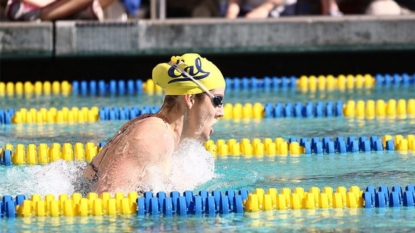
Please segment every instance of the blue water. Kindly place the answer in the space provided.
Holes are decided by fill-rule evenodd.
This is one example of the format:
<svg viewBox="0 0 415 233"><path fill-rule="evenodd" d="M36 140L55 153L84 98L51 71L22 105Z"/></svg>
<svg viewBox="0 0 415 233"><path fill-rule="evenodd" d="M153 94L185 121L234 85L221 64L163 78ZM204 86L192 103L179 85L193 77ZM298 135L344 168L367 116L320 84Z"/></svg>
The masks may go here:
<svg viewBox="0 0 415 233"><path fill-rule="evenodd" d="M139 217L135 216L101 217L21 218L0 220L0 232L41 231L51 231L148 232L220 232L224 231L241 232L291 232L295 231L308 232L331 232L335 231L360 232L413 232L415 228L415 209L403 208L349 209L268 211L264 212L210 216L168 217L153 216ZM415 153L386 152L322 155L243 157L215 157L215 178L194 190L224 190L245 188L252 192L255 188L288 188L303 187L306 191L311 187L323 188L328 186L334 189L342 185L347 188L356 185L363 189L368 185L379 186L407 185L415 183ZM273 138L306 137L369 136L376 135L380 137L386 134L394 135L401 134L405 136L415 132L415 119L376 119L334 118L239 120L222 120L217 123L212 139ZM0 146L7 144L52 143L101 142L109 139L125 121L113 121L81 124L29 124L0 126ZM412 87L402 88L381 88L328 92L302 93L298 91L232 91L227 93L226 101L232 103L243 102L291 102L353 100L413 98L415 93ZM38 98L16 97L8 97L0 98L2 108L78 107L129 106L160 105L163 96L139 94L132 96L106 96L102 97L80 96L42 96ZM29 166L0 167L0 176L3 177L0 195L17 195L16 184L18 178L6 179L12 174L29 174Z"/></svg>

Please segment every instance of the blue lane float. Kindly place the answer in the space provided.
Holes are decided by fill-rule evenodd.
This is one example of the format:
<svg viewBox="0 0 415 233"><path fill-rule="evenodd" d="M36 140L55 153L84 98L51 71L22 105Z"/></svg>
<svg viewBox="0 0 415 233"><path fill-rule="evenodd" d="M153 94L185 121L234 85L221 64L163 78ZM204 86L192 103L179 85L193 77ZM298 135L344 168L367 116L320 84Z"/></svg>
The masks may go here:
<svg viewBox="0 0 415 233"><path fill-rule="evenodd" d="M15 111L14 109L10 109L4 110L5 109L0 109L0 124L4 124L9 125L7 124L12 124L12 118L15 113Z"/></svg>
<svg viewBox="0 0 415 233"><path fill-rule="evenodd" d="M178 191L172 191L168 197L165 192L159 192L155 195L151 192L145 192L143 197L137 198L138 211L137 212L138 215L163 215L168 216L172 215L185 216L192 214L200 215L204 214L208 215L238 213L243 213L244 210L243 205L243 201L247 199L247 195L242 189L236 195L234 190L231 195L222 194L220 190L213 190L210 196L206 190L201 190L197 195L192 192L194 191L185 191L182 196Z"/></svg>
<svg viewBox="0 0 415 233"><path fill-rule="evenodd" d="M358 137L352 136L346 138L339 136L333 139L329 137L318 138L320 137L314 137L310 139L304 137L300 138L299 143L300 146L304 147L305 151L304 154L333 154L337 153L341 154L348 153L358 153L363 152L365 153L373 151L379 152L384 151L382 141L376 136L371 136L369 139L365 136ZM386 141L386 150L394 150L394 140L391 139ZM289 143L293 142L297 142L297 140L294 136L288 139Z"/></svg>
<svg viewBox="0 0 415 233"><path fill-rule="evenodd" d="M140 79L135 80L131 79L127 80L116 80L114 79L107 82L103 80L92 80L88 81L84 80L80 81L76 80L72 81L72 93L78 95L103 95L107 94L114 95L121 95L141 93L143 92L143 81Z"/></svg>
<svg viewBox="0 0 415 233"><path fill-rule="evenodd" d="M364 208L371 208L400 207L404 206L405 207L414 207L414 202L415 194L413 185L407 185L403 190L401 186L395 185L390 191L388 186L380 186L377 191L373 186L368 186L363 194L363 196L365 203Z"/></svg>
<svg viewBox="0 0 415 233"><path fill-rule="evenodd" d="M247 196L243 191L239 191L238 194L233 195L231 198L224 194L218 196L208 195L208 192L204 190L198 193L202 195L195 194L191 191L185 191L182 196L178 191L172 191L168 197L165 192L159 192L155 195L151 192L145 192L143 197L136 198L137 208L136 215L157 215L170 216L175 215L185 217L188 215L213 215L220 214L224 215L232 213L244 213L243 202L245 199L242 198ZM16 210L17 206L21 206L26 198L24 195L18 195L14 198L10 195L4 195L0 201L0 217L15 218L17 214ZM215 204L219 202L219 206Z"/></svg>
<svg viewBox="0 0 415 233"><path fill-rule="evenodd" d="M309 138L303 137L298 140L296 137L290 137L287 142L288 146L295 142L297 147L301 146L303 150L298 155L302 154L307 156L328 154L329 155L339 154L343 155L348 153L352 154L359 153L371 153L373 152L381 154L385 153L389 153L396 150L396 153L406 153L410 150L413 151L413 148L404 148L399 146L400 142L395 148L395 141L390 135L385 135L384 142L377 136L365 137L367 136L356 137L352 136L346 137L339 136L334 138L326 137L317 137ZM12 151L5 146L1 152L0 157L0 165L5 166L11 166L15 165L12 160L13 154L17 151ZM23 158L16 164L23 165L25 164L30 165L47 163L51 162L33 163L27 163L28 158ZM97 146L98 148L102 148L106 145L106 141L101 141ZM226 154L220 154L220 158L227 158ZM210 145L213 141L206 142ZM227 141L223 139L217 139L223 141ZM383 142L386 145L384 149ZM217 196L221 194L213 194ZM34 145L38 148L39 145ZM385 137L388 136L390 140ZM24 144L23 146L27 148Z"/></svg>
<svg viewBox="0 0 415 233"><path fill-rule="evenodd" d="M13 164L12 161L12 151L8 150L4 150L2 153L2 155L0 157L0 165L9 166L11 166Z"/></svg>
<svg viewBox="0 0 415 233"><path fill-rule="evenodd" d="M263 115L264 118L312 118L335 117L344 117L343 108L346 105L341 101L334 101L324 102L318 101L320 102L309 102L303 103L299 102L291 103L271 103L269 102L264 104ZM101 108L99 111L99 117L101 121L112 120L130 120L137 116L148 113L157 113L162 106L144 106L140 108L136 106L134 107L106 107ZM15 111L14 109L2 110L0 108L0 124L11 124Z"/></svg>
<svg viewBox="0 0 415 233"><path fill-rule="evenodd" d="M15 208L17 204L17 196L16 199L16 203L14 200L12 196L10 195L6 195L2 197L2 201L0 203L1 214L0 215L3 217L14 218L16 217L16 213ZM22 195L17 195L20 196Z"/></svg>
<svg viewBox="0 0 415 233"><path fill-rule="evenodd" d="M392 85L401 86L407 86L415 83L415 79L414 76L411 76L405 73L404 74L400 74L394 73L396 74L376 74L375 77L375 82L377 86L388 86Z"/></svg>
<svg viewBox="0 0 415 233"><path fill-rule="evenodd" d="M123 108L115 107L112 108L108 107L104 107L99 110L99 117L100 121L122 120L130 120L141 115L150 113L153 114L157 113L160 109L160 106L145 106L141 108L137 107L121 107Z"/></svg>
<svg viewBox="0 0 415 233"><path fill-rule="evenodd" d="M336 102L329 102L325 103L321 102L314 103L312 102L308 102L304 104L300 102L292 103L274 103L276 104L269 103L265 103L264 108L265 118L310 118L314 117L318 118L327 117L343 117L343 101L338 101Z"/></svg>
<svg viewBox="0 0 415 233"><path fill-rule="evenodd" d="M132 79L124 80L122 79L100 80L75 80L71 82L72 93L76 95L104 95L108 94L113 95L121 95L141 93L143 92L143 79ZM227 90L254 90L258 89L273 90L297 89L297 82L303 80L304 77L307 84L309 82L316 82L321 77L325 79L329 77L321 76L317 77L312 75L308 77L304 76L299 77L295 76L266 76L257 78L256 76L248 77L226 77L225 80L227 84ZM373 79L376 86L405 86L413 85L415 81L414 75L393 73L395 74L377 74L373 77L369 76ZM360 74L350 75L355 78ZM336 77L330 77L336 79L341 76Z"/></svg>
<svg viewBox="0 0 415 233"><path fill-rule="evenodd" d="M235 77L225 77L225 81L227 85L227 89L232 90L253 90L261 88L266 89L296 89L297 76L286 77L286 76L279 77L275 76L272 77L266 76L262 78L258 78L254 76L250 77L241 77L243 78Z"/></svg>
<svg viewBox="0 0 415 233"><path fill-rule="evenodd" d="M158 192L156 195L151 192L145 192L143 196L136 199L137 209L135 213L139 216L153 215L154 216L172 216L174 215L182 217L190 216L194 215L199 216L205 215L206 216L227 215L233 213L243 213L250 210L244 208L244 202L248 200L248 196L252 194L245 189L237 190L228 190L224 192L217 190L210 192L203 190L196 193L192 191L186 191L182 193L174 191L168 195L164 192ZM367 186L362 192L363 203L362 207L367 209L376 208L387 208L414 207L414 197L415 199L414 185L410 184L403 188L398 185L393 186L390 190L388 186L379 186L377 189L371 185ZM10 195L4 195L0 201L0 218L14 218L18 216L16 210L26 200L26 196L22 195L18 195L14 197Z"/></svg>
<svg viewBox="0 0 415 233"><path fill-rule="evenodd" d="M278 149L278 153L270 149L257 151L255 148L251 151L247 153L241 153L235 154L229 150L221 150L217 153L213 152L214 155L223 158L227 158L228 155L237 156L249 156L253 155L262 156L274 156L279 153L286 155L292 154L299 155L310 155L314 154L318 155L327 154L331 155L335 154L358 153L376 153L381 154L385 152L388 153L394 151L405 154L409 152L411 153L414 151L413 144L413 135L409 135L405 138L401 135L392 136L390 135L385 135L384 137L372 136L368 137L364 136L358 137L353 136L345 137L339 136L334 138L327 136L322 138L318 137L309 138L303 137L298 140L294 137L291 137L287 140L283 138L262 138L264 139L256 138L251 139L245 138L239 142L243 144L251 144L251 146L255 143L254 141L260 142L264 145L268 145L270 141L275 140L275 144L283 142L287 144L282 148ZM237 139L217 139L216 143L211 140L205 143L205 147L211 152L211 146L213 143L216 147L220 147L223 141L227 144L232 143ZM244 145L240 145L241 149Z"/></svg>

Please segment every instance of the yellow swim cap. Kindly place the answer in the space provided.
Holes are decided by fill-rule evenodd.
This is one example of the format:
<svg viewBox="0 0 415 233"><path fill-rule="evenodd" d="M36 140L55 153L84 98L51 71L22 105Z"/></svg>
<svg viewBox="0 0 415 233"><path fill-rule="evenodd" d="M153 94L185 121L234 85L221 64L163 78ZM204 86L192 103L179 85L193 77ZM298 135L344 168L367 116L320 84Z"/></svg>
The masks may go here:
<svg viewBox="0 0 415 233"><path fill-rule="evenodd" d="M224 78L220 70L211 62L195 53L188 53L181 56L174 56L170 59L173 64L177 64L180 69L186 72L209 90L226 86ZM196 94L205 92L197 84L174 67L168 63L160 63L153 69L152 78L155 83L164 89L166 95L175 95Z"/></svg>

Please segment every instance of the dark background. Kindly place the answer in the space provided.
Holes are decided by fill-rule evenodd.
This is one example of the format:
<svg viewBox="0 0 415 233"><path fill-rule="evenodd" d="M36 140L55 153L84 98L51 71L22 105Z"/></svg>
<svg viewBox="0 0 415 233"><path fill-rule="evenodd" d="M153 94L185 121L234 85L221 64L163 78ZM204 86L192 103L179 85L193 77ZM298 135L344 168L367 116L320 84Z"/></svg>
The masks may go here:
<svg viewBox="0 0 415 233"><path fill-rule="evenodd" d="M264 76L303 75L353 74L402 73L407 73L411 75L415 72L415 50L408 51L394 51L338 52L276 53L258 54L252 53L219 55L215 54L200 54L216 64L226 77L232 77L255 76L259 78ZM152 69L157 63L169 61L170 56L166 55L160 56L109 56L89 57L53 58L7 59L0 59L0 81L4 82L11 81L27 81L82 80L101 79L105 80L116 79L150 79Z"/></svg>

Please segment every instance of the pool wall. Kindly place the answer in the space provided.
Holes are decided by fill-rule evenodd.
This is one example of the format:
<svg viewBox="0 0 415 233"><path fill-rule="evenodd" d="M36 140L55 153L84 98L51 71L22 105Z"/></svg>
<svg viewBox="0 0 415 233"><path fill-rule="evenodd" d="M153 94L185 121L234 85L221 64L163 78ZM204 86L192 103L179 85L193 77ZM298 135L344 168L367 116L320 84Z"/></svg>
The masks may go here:
<svg viewBox="0 0 415 233"><path fill-rule="evenodd" d="M222 54L226 53L257 52L263 53L276 52L288 52L374 50L401 50L414 49L415 43L415 16L384 17L358 16L348 16L340 18L320 17L300 17L258 20L194 19L179 19L159 21L149 20L143 20L123 22L110 22L65 21L33 23L0 23L0 54L1 58L14 57L24 58L30 56L50 57L112 55L159 55L192 51Z"/></svg>

